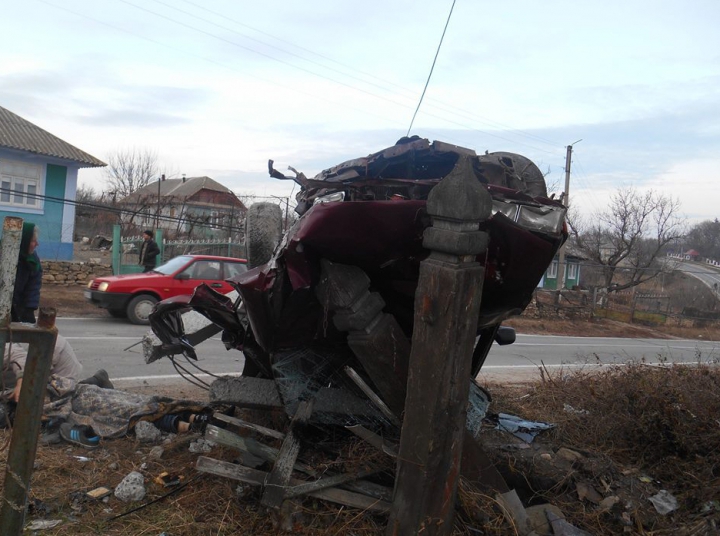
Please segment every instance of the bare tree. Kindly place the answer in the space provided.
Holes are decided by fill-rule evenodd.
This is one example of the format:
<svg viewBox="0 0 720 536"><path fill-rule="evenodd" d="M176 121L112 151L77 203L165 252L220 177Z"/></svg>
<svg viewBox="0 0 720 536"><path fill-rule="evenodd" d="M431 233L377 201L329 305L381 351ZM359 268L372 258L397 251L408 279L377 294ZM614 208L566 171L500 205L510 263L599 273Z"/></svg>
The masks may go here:
<svg viewBox="0 0 720 536"><path fill-rule="evenodd" d="M122 198L158 179L160 173L157 154L153 150L132 148L119 150L107 156L108 166L104 169L107 179L108 190L116 192L117 198Z"/></svg>
<svg viewBox="0 0 720 536"><path fill-rule="evenodd" d="M604 287L609 291L619 291L636 286L659 275L670 268L666 262L660 262L659 258L664 252L667 245L685 234L685 219L679 214L680 206L679 200L651 191L642 194L633 188L621 188L612 196L608 210L593 218L594 222L586 225L576 214L569 217L570 229L577 248L589 259L601 268Z"/></svg>
<svg viewBox="0 0 720 536"><path fill-rule="evenodd" d="M688 246L694 248L704 257L720 260L720 222L716 217L715 220L707 220L694 225L686 237L685 242Z"/></svg>

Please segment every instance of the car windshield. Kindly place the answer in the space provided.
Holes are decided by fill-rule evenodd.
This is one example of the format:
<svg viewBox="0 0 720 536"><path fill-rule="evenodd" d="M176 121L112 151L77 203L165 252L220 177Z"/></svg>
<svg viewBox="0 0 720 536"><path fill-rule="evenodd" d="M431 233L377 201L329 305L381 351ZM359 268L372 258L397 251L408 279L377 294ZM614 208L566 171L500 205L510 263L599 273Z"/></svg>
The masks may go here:
<svg viewBox="0 0 720 536"><path fill-rule="evenodd" d="M161 265L153 269L155 270L153 271L161 273L165 275L169 275L174 273L185 265L190 261L192 257L186 255L176 257Z"/></svg>

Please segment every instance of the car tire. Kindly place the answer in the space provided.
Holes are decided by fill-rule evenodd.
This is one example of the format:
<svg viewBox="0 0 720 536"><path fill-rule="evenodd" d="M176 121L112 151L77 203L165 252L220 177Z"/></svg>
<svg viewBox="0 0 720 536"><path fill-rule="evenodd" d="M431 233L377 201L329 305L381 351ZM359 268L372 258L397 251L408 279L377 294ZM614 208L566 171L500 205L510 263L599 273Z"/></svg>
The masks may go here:
<svg viewBox="0 0 720 536"><path fill-rule="evenodd" d="M275 249L282 237L282 210L278 204L266 202L264 203L255 203L248 208L246 215L246 252L248 268L253 268L264 264L270 260Z"/></svg>
<svg viewBox="0 0 720 536"><path fill-rule="evenodd" d="M127 307L127 317L133 324L144 325L149 325L149 315L155 305L158 301L157 297L147 294L140 294L131 299Z"/></svg>
<svg viewBox="0 0 720 536"><path fill-rule="evenodd" d="M126 310L122 309L107 309L108 313L114 318L127 318L127 314Z"/></svg>

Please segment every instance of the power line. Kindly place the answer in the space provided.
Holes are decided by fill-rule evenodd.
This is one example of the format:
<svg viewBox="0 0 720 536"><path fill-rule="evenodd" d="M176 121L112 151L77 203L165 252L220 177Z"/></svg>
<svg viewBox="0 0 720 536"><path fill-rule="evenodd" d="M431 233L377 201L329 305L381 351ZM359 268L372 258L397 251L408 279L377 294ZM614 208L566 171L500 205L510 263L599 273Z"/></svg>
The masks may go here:
<svg viewBox="0 0 720 536"><path fill-rule="evenodd" d="M393 87L410 96L414 91L386 79L378 77L371 73L366 72L338 61L330 57L259 29L237 20L225 14L207 8L189 0L181 0L198 9L215 15L240 26L246 28L320 58L349 70L350 72L337 70L294 53L282 48L274 46L264 41L256 39L232 29L222 26L223 28L275 49L292 55L306 61L310 61L319 66L387 91L388 86ZM430 105L437 107L444 111L464 118L478 121L487 125L501 128L505 132L512 133L551 145L561 147L560 143L507 125L493 120L476 113L436 99L429 99ZM365 77L382 82L385 85L374 83L353 74L354 72ZM158 0L153 0L174 9L179 9ZM191 15L188 11L180 11ZM211 24L217 24L204 19Z"/></svg>
<svg viewBox="0 0 720 536"><path fill-rule="evenodd" d="M341 107L357 111L395 125L398 123L385 115L376 113L350 105L346 101L336 102L314 93L301 90L294 86L288 86L275 81L242 71L236 68L207 57L191 53L185 50L159 41L115 25L52 3L46 0L37 1L80 17L158 45L213 64L224 68L284 89L302 94L315 99ZM274 57L203 30L134 4L125 0L117 0L137 9L154 15L205 35L279 62L312 75L322 78L345 87L385 101L400 107L410 109L410 106L394 100L334 79ZM459 127L512 143L519 144L541 152L552 154L552 152L526 143L515 140L490 132L426 111L426 115ZM535 138L548 144L545 140L518 130L512 130L507 132L518 133L522 136ZM440 136L448 139L448 136Z"/></svg>
<svg viewBox="0 0 720 536"><path fill-rule="evenodd" d="M447 19L432 63L431 68L417 106L412 118L406 135L409 136L415 119L421 105L434 70L435 65L449 24L454 8L456 0L453 0L449 14Z"/></svg>
<svg viewBox="0 0 720 536"><path fill-rule="evenodd" d="M132 215L132 217L140 216L138 217L153 219L158 216L156 213L142 210L136 210L108 205L82 201L40 194L32 194L22 192L23 197L87 208L95 209L122 215L123 213ZM167 216L160 214L158 219L168 222L180 223L209 224L208 219L212 216L204 214L200 216L187 215L183 217L179 216ZM233 232L242 231L244 228L219 223L217 224L212 224L212 228L221 231L228 231ZM0 193L9 193L11 196L16 194L15 190L0 187ZM273 196L243 196L251 198L269 198Z"/></svg>
<svg viewBox="0 0 720 536"><path fill-rule="evenodd" d="M308 74L319 77L344 87L387 102L399 107L410 108L408 105L347 83L335 79L296 65L268 54L246 46L183 22L179 21L168 16L135 4L127 0L117 0L117 1L176 24L242 49L299 70ZM428 116L468 129L472 130L513 143L517 143L539 151L551 154L551 151L536 147L526 143L515 141L493 133L489 132L434 114L426 112ZM205 20L211 24L227 29L221 25ZM312 96L318 98L313 93L300 92ZM365 110L357 110L365 113ZM352 109L358 109L347 106ZM343 102L342 106L346 106Z"/></svg>

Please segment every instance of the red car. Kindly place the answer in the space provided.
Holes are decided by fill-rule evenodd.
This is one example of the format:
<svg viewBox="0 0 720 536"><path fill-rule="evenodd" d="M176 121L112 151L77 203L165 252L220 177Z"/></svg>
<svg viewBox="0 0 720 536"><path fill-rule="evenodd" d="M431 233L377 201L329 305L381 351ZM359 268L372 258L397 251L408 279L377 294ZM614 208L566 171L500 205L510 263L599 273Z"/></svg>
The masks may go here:
<svg viewBox="0 0 720 536"><path fill-rule="evenodd" d="M247 270L246 261L242 259L204 255L183 255L174 258L150 272L146 273L101 277L91 280L84 292L85 298L97 306L108 310L111 315L119 318L126 317L136 324L148 324L148 317L154 306L158 301L184 294L191 294L198 285L205 283L220 293L227 294L235 289L224 280L239 276Z"/></svg>

